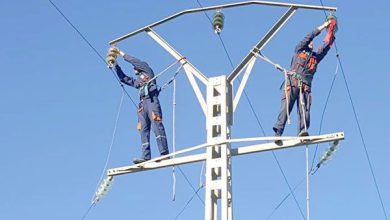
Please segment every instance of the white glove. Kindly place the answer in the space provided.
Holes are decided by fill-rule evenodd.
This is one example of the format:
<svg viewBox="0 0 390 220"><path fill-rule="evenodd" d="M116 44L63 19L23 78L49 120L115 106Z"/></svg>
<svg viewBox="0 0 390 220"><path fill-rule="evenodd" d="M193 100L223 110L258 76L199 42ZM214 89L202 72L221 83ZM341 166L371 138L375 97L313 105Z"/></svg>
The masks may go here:
<svg viewBox="0 0 390 220"><path fill-rule="evenodd" d="M284 71L283 67L278 64L277 65L276 63L275 68L280 71Z"/></svg>
<svg viewBox="0 0 390 220"><path fill-rule="evenodd" d="M331 20L329 20L325 22L324 23L316 29L319 29L317 30L321 31L328 26L331 22Z"/></svg>

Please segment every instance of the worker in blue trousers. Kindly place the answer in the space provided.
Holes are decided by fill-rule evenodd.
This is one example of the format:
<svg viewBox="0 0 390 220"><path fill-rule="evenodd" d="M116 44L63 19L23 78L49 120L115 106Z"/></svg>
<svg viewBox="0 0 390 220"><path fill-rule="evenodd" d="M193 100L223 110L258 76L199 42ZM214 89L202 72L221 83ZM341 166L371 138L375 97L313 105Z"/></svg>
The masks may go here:
<svg viewBox="0 0 390 220"><path fill-rule="evenodd" d="M122 82L139 90L140 100L138 111L138 119L137 128L139 131L141 136L142 152L142 156L133 160L135 164L141 163L151 159L150 138L150 129L153 128L159 150L161 156L169 154L167 139L162 119L162 111L158 97L159 95L159 90L157 86L153 71L147 63L129 55L121 51L116 47L111 47L108 53L107 59L108 67L113 68ZM119 54L123 59L133 65L136 78L127 75L123 72L121 67L117 64L116 59Z"/></svg>
<svg viewBox="0 0 390 220"><path fill-rule="evenodd" d="M290 72L288 70L285 85L285 90L281 100L281 109L276 122L273 127L273 131L275 132L275 136L282 136L286 122L296 101L297 103L297 109L299 121L298 128L298 136L308 136L308 129L310 125L310 109L312 102L312 98L311 91L312 81L318 65L329 51L335 38L334 34L337 29L335 17L329 17L327 21L308 34L303 40L299 42L295 49L295 54L292 59ZM317 52L313 51L313 39L321 33L321 31L327 27L328 32L324 40L323 46L319 48ZM276 140L275 142L278 146L283 144L281 140Z"/></svg>

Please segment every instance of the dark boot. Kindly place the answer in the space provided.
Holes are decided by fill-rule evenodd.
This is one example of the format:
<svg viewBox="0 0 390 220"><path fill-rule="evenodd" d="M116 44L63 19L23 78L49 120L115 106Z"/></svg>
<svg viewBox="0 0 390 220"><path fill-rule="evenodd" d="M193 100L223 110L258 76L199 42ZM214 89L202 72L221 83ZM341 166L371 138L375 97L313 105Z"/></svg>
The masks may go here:
<svg viewBox="0 0 390 220"><path fill-rule="evenodd" d="M147 161L147 159L141 158L137 158L133 159L133 161L134 164L139 164Z"/></svg>
<svg viewBox="0 0 390 220"><path fill-rule="evenodd" d="M307 131L303 130L297 135L300 137L304 137L309 136L309 133Z"/></svg>
<svg viewBox="0 0 390 220"><path fill-rule="evenodd" d="M166 157L164 158L155 160L157 161L155 162L161 162L159 161L171 159L171 157ZM161 157L169 154L169 152L164 152L166 153L163 153L162 152Z"/></svg>
<svg viewBox="0 0 390 220"><path fill-rule="evenodd" d="M282 133L278 130L274 128L275 133L275 137L281 137ZM282 146L283 145L283 141L281 140L275 140L274 143L279 146Z"/></svg>

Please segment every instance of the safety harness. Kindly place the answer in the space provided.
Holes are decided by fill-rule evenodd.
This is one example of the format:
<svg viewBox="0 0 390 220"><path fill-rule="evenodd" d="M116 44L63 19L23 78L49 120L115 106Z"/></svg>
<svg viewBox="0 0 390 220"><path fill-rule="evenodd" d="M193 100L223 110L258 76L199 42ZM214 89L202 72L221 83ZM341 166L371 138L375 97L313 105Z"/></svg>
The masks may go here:
<svg viewBox="0 0 390 220"><path fill-rule="evenodd" d="M146 75L142 73L139 74L141 74L140 77L143 82L144 82L142 86L139 89L139 94L141 98L141 99L145 99L150 98L149 91L150 87L155 84L154 80L149 80L149 77ZM157 94L152 94L154 95L158 95L158 91L157 90Z"/></svg>

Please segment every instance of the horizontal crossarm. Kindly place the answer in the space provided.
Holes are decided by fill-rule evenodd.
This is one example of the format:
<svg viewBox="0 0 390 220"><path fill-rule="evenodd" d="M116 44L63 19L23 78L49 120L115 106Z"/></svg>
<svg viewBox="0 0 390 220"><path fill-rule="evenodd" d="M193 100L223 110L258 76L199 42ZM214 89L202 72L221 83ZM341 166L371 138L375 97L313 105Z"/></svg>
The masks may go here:
<svg viewBox="0 0 390 220"><path fill-rule="evenodd" d="M201 12L220 9L227 8L237 7L249 5L263 5L279 7L288 7L288 8L292 7L296 8L320 10L336 11L336 7L321 6L309 5L297 4L277 2L261 1L247 1L243 2L233 3L211 6L207 7L191 9L184 10L175 14L174 14L154 23L148 25L144 27L132 32L115 39L109 42L112 45L116 44L123 40L152 28L158 26L171 20L186 14L196 13Z"/></svg>
<svg viewBox="0 0 390 220"><path fill-rule="evenodd" d="M302 137L290 140L287 140L283 141L283 145L280 146L273 143L258 144L256 145L247 146L234 149L232 149L232 154L235 155L241 155L259 152L274 150L278 150L288 148L296 147L304 145L309 145L322 143L327 142L331 142L335 141L344 140L344 135L343 131L338 133L328 134L324 135L314 136Z"/></svg>
<svg viewBox="0 0 390 220"><path fill-rule="evenodd" d="M298 137L291 139L285 140L287 138L280 138L280 139L284 139L283 145L279 146L272 142L254 145L247 146L231 149L232 156L238 156L253 153L265 151L276 150L315 144L344 140L344 132L339 132L337 133L327 134L315 136L302 137ZM202 153L193 155L173 158L174 159L163 160L159 162L157 158L150 162L146 162L139 164L110 169L107 172L107 176L114 176L138 172L179 165L198 162L206 160L206 153ZM277 138L274 137L265 139L269 140L275 140L279 138ZM255 141L255 139L249 140L243 140L244 141ZM228 141L226 142L239 142L237 141Z"/></svg>

